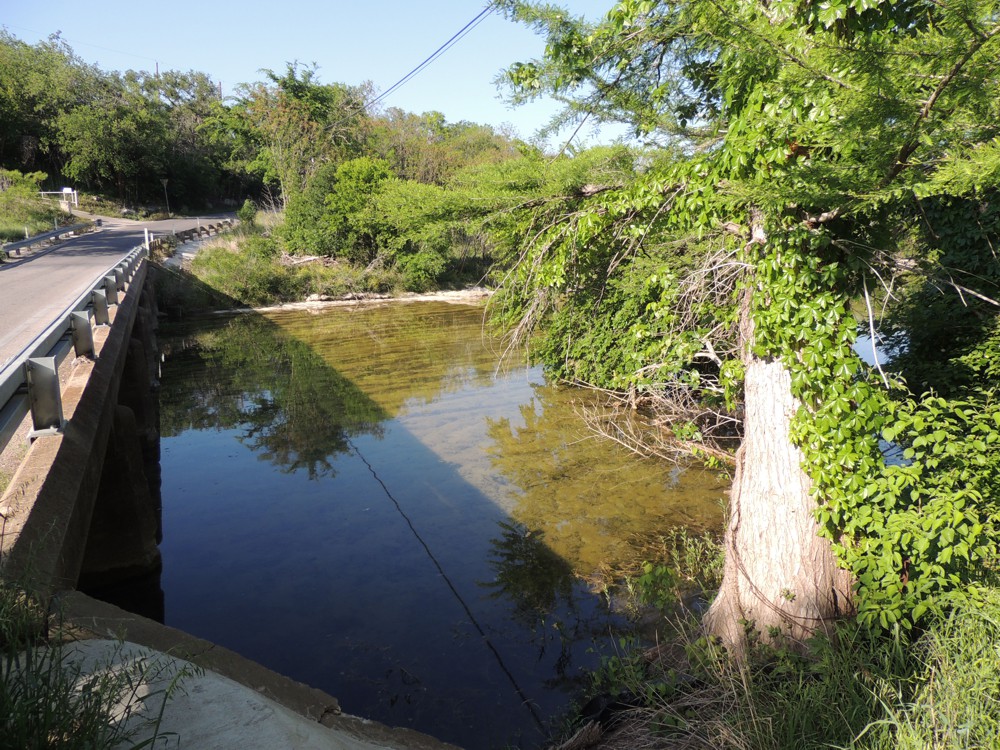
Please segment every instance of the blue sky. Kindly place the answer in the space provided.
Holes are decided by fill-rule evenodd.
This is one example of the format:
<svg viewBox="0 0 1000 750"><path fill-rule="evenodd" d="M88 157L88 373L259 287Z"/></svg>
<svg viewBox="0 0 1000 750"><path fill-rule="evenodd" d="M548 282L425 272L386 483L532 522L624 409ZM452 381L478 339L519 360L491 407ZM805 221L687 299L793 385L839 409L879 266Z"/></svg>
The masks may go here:
<svg viewBox="0 0 1000 750"><path fill-rule="evenodd" d="M486 0L437 0L430 2L395 0L329 1L287 0L239 0L232 2L177 0L166 2L46 0L9 3L0 17L0 25L21 40L32 44L58 30L81 58L106 70L154 70L158 62L160 69L196 70L208 73L229 96L238 83L261 80L260 68L283 71L286 61L317 62L321 81L357 84L369 79L382 92L411 70L482 11ZM512 24L494 12L439 59L383 102L413 112L440 110L450 122L467 120L497 125L510 123L522 137L530 137L555 109L551 102L512 109L500 100L493 81L507 64L540 56L545 42L528 29ZM611 7L613 0L567 0L562 3L573 13L597 20Z"/></svg>

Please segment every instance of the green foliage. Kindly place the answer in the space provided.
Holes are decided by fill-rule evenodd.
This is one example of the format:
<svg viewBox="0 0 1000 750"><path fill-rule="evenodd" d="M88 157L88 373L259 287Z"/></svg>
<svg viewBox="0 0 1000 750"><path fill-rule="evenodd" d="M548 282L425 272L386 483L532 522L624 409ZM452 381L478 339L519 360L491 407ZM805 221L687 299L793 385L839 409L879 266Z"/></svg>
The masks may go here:
<svg viewBox="0 0 1000 750"><path fill-rule="evenodd" d="M641 575L635 580L634 584L638 591L640 600L646 605L662 610L673 604L677 601L676 592L678 585L678 577L675 571L667 565L647 562L643 565Z"/></svg>
<svg viewBox="0 0 1000 750"><path fill-rule="evenodd" d="M258 210L257 206L252 199L247 198L241 207L237 210L236 215L237 219L242 223L251 226L254 224Z"/></svg>
<svg viewBox="0 0 1000 750"><path fill-rule="evenodd" d="M382 266L399 274L406 288L421 292L451 281L478 280L514 227L502 226L504 209L532 197L539 184L545 163L536 156L471 166L460 171L447 187L394 177L385 161L364 157L319 168L304 191L291 199L280 235L291 253L313 253L339 258L374 269Z"/></svg>
<svg viewBox="0 0 1000 750"><path fill-rule="evenodd" d="M447 123L440 112L410 113L391 107L385 114L373 119L369 147L373 153L389 163L394 173L402 179L425 184L445 185L457 171L475 165L504 161L517 155L517 143L509 136L489 126L465 122Z"/></svg>
<svg viewBox="0 0 1000 750"><path fill-rule="evenodd" d="M324 221L326 196L335 189L339 165L331 162L319 167L306 186L304 190L294 195L289 199L279 231L279 235L289 252L293 254L314 254L334 257L337 249Z"/></svg>
<svg viewBox="0 0 1000 750"><path fill-rule="evenodd" d="M204 74L167 71L157 75L133 72L109 74L81 61L57 34L31 47L4 32L0 33L0 166L19 169L41 168L60 181L72 180L80 187L112 193L122 200L162 200L163 194L162 178L168 178L174 205L200 205L219 193L222 175L220 150L200 134L199 127L219 98L216 85Z"/></svg>
<svg viewBox="0 0 1000 750"><path fill-rule="evenodd" d="M645 561L635 573L626 579L627 587L635 594L642 605L666 612L676 609L678 605L692 598L708 597L717 590L722 577L724 558L721 543L710 533L693 534L684 528L678 528L659 538L656 545L657 557L652 561Z"/></svg>
<svg viewBox="0 0 1000 750"><path fill-rule="evenodd" d="M62 223L66 215L51 201L43 199L38 195L39 187L46 177L44 173L22 173L18 171L0 169L0 241L15 241L25 239L25 228L30 236L52 230L54 223Z"/></svg>
<svg viewBox="0 0 1000 750"><path fill-rule="evenodd" d="M976 403L927 395L919 399L898 397L903 393L881 387L876 374L864 368L852 349L857 332L843 291L837 296L827 276L844 274L829 254L835 250L826 237L799 231L786 233L793 252L783 254L776 241L758 267L758 278L770 291L770 305L755 312L761 351L795 351L795 359L789 357L793 392L805 404L795 424L794 438L803 451L819 505L817 517L842 562L855 576L860 620L864 623L909 628L929 611L939 613L956 601L979 595L975 583L1000 552L994 521L998 514L996 470L1000 464L998 411L991 395ZM880 449L879 438L903 446L903 463L887 462ZM795 274L787 272L803 243L811 248ZM812 299L817 304L803 307L802 299Z"/></svg>
<svg viewBox="0 0 1000 750"><path fill-rule="evenodd" d="M1000 63L996 3L946 4L841 3L764 5L693 0L678 4L620 1L599 24L585 24L552 6L512 1L499 4L510 16L541 29L547 36L546 58L512 67L507 75L519 99L551 92L568 102L563 120L625 121L646 138L678 145L618 188L552 212L549 223L539 222L537 209L518 212L522 239L511 244L517 264L504 292L506 321L549 325L543 353L549 365L608 388L638 387L663 394L683 438L701 431L680 406L693 400L728 419L739 411L741 359L780 360L791 374L792 392L802 404L792 432L812 483L820 526L855 579L861 621L884 628L911 627L931 613L980 596L977 583L997 555L996 450L1000 437L994 384L985 375L999 370L994 301L997 297L995 209ZM912 340L913 348L902 364L910 386L863 365L852 348L857 333L850 303L904 271L920 271L905 294L911 315L896 317L897 343ZM902 462L888 461L879 449L894 441L904 453Z"/></svg>
<svg viewBox="0 0 1000 750"><path fill-rule="evenodd" d="M907 707L888 714L884 727L873 727L872 739L858 744L862 747L880 747L919 750L930 747L947 748L991 747L1000 733L1000 680L995 666L996 646L1000 639L1000 600L994 588L985 593L983 606L959 608L942 622L935 624L919 642L914 653L921 663L918 685L910 702L902 703L897 689L894 695L897 704Z"/></svg>
<svg viewBox="0 0 1000 750"><path fill-rule="evenodd" d="M235 240L207 246L196 257L192 265L192 272L198 282L192 285L171 275L161 282L161 302L165 307L194 309L242 306L257 307L301 300L311 295L322 295L335 298L350 294L385 293L404 286L405 280L396 270L381 268L366 269L343 262L294 265L287 263L277 240L253 232L236 234Z"/></svg>
<svg viewBox="0 0 1000 750"><path fill-rule="evenodd" d="M265 185L276 187L286 208L290 199L305 188L317 170L329 162L335 164L360 155L368 120L366 109L367 89L339 84L320 84L315 67L289 63L283 75L264 70L268 81L241 85L234 106L217 106L203 127L212 141L226 146L229 166L235 170L260 179Z"/></svg>
<svg viewBox="0 0 1000 750"><path fill-rule="evenodd" d="M0 169L0 193L5 197L37 197L37 193L41 190L41 185L45 180L47 175L41 172L23 173L16 170Z"/></svg>
<svg viewBox="0 0 1000 750"><path fill-rule="evenodd" d="M386 162L368 157L361 157L341 163L335 167L331 164L321 168L305 190L290 201L282 233L283 238L293 251L319 254L342 258L361 264L369 263L378 255L379 235L383 230L381 218L374 209L374 200L384 183L393 177Z"/></svg>
<svg viewBox="0 0 1000 750"><path fill-rule="evenodd" d="M407 288L416 291L424 291L438 286L452 266L452 262L466 250L467 234L463 215L466 211L461 194L436 186L410 181L395 180L386 183L375 198L372 209L379 216L381 226L378 236L379 252L385 256L387 263L394 265L403 276Z"/></svg>
<svg viewBox="0 0 1000 750"><path fill-rule="evenodd" d="M743 665L732 665L711 640L700 636L696 623L681 623L675 633L663 635L654 650L632 641L619 641L617 655L604 659L592 682L592 692L609 694L638 707L628 715L626 731L635 745L666 741L698 747L732 747L763 750L831 747L873 750L941 748L947 750L993 747L1000 720L1000 679L995 668L996 645L1000 636L1000 600L996 589L989 589L981 605L961 606L947 619L929 618L926 631L915 642L895 631L868 628L852 623L842 625L833 639L814 638L802 654L754 643Z"/></svg>
<svg viewBox="0 0 1000 750"><path fill-rule="evenodd" d="M343 163L338 167L334 187L324 198L323 224L337 255L358 263L369 263L376 257L379 245L379 235L382 228L382 219L374 210L374 199L384 183L393 177L387 162L367 157L361 157Z"/></svg>
<svg viewBox="0 0 1000 750"><path fill-rule="evenodd" d="M302 296L302 287L296 274L288 267L280 264L280 251L275 241L261 236L248 236L235 251L227 247L204 248L194 259L192 271L202 282L238 303L247 306L257 306L298 299Z"/></svg>

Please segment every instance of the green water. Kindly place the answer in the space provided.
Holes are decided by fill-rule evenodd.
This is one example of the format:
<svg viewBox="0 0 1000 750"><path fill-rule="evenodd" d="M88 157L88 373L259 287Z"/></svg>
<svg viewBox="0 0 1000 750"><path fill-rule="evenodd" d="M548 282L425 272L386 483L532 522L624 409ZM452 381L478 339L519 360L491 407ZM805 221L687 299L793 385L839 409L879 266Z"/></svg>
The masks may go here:
<svg viewBox="0 0 1000 750"><path fill-rule="evenodd" d="M725 485L714 475L640 459L588 432L580 414L601 406L590 392L547 384L538 369L499 361L498 345L484 334L481 307L424 302L208 319L175 331L161 342L166 353L162 374L163 578L167 623L201 635L338 697L347 712L420 730L467 748L541 747L550 721L564 711L625 622L584 582L607 565L634 556L634 539L678 526L718 527Z"/></svg>

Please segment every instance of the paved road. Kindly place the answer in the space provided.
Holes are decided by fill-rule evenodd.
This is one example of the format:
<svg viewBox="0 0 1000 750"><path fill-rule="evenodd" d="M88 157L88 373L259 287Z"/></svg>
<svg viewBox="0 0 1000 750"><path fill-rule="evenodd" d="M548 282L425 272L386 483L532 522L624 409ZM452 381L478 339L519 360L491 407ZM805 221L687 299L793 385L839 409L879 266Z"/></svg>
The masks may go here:
<svg viewBox="0 0 1000 750"><path fill-rule="evenodd" d="M188 229L198 225L198 219L179 219L157 222L129 222L106 219L104 229L60 243L51 250L32 254L22 260L0 264L0 368L17 355L104 272L143 240L143 230L148 227L155 235ZM212 223L205 219L201 219L201 224Z"/></svg>

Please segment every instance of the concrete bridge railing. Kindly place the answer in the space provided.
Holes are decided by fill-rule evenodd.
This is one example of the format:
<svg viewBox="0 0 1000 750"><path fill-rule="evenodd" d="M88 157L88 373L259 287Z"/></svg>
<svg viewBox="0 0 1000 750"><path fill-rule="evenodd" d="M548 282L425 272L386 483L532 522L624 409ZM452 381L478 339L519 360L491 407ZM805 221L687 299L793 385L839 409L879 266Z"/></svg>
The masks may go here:
<svg viewBox="0 0 1000 750"><path fill-rule="evenodd" d="M124 258L101 274L86 291L75 300L31 343L0 370L0 450L4 449L26 414L31 411L33 426L32 437L60 431L64 423L58 375L58 367L72 349L77 357L94 357L94 327L110 324L110 309L116 305L133 279L140 264L147 255L146 246L138 246Z"/></svg>
<svg viewBox="0 0 1000 750"><path fill-rule="evenodd" d="M218 234L227 229L231 228L233 224L232 220L228 219L222 219L216 224L209 223L190 229L174 233L174 236L177 241L182 243L191 240Z"/></svg>
<svg viewBox="0 0 1000 750"><path fill-rule="evenodd" d="M148 283L147 247L137 247L103 275L0 373L0 449L30 413L33 440L0 502L0 575L28 583L40 593L75 587L84 575L92 575L96 584L159 568L159 478L146 469L157 463L159 446L159 417L156 391L155 298ZM115 544L93 539L95 528L116 536ZM59 370L72 351L76 357Z"/></svg>
<svg viewBox="0 0 1000 750"><path fill-rule="evenodd" d="M0 247L0 261L4 256L10 257L12 253L20 254L21 249L25 249L37 244L62 237L66 235L72 236L76 232L89 226L88 224L74 224L74 225L58 228L53 231L38 235L33 236L20 241L5 243Z"/></svg>

